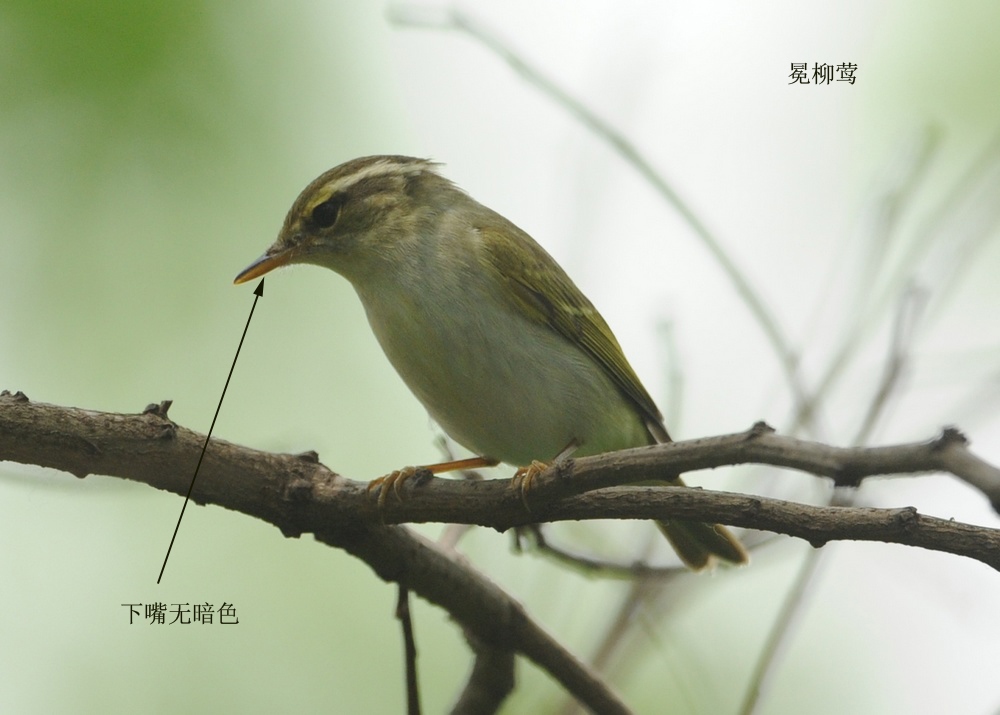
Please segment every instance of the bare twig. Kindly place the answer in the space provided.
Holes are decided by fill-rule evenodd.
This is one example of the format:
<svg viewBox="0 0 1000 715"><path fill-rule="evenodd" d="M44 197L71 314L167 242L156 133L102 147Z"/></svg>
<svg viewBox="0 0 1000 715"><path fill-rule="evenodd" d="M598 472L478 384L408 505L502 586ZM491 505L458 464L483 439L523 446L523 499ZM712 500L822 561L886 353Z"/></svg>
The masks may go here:
<svg viewBox="0 0 1000 715"><path fill-rule="evenodd" d="M902 265L911 272L903 276L916 275L918 280L932 287L936 295L938 307L946 305L948 296L963 275L964 270L995 234L1000 220L1000 131L997 131L960 180L915 237Z"/></svg>
<svg viewBox="0 0 1000 715"><path fill-rule="evenodd" d="M1000 134L998 134L920 227L912 241L906 254L863 313L830 361L814 392L814 399L822 399L840 377L850 362L850 357L879 321L888 316L888 307L898 300L900 292L919 270L921 263L936 263L928 259L929 252L940 243L965 259L985 243L985 239L995 231L1000 217L1000 202L996 199L1000 191Z"/></svg>
<svg viewBox="0 0 1000 715"><path fill-rule="evenodd" d="M912 141L907 143L896 160L890 165L891 175L873 205L869 230L863 234L863 245L868 248L866 259L858 268L853 282L855 286L854 304L846 313L852 320L840 345L826 367L826 374L808 399L797 405L794 417L788 428L789 433L797 434L801 426L812 424L812 434L817 434L816 426L820 423L818 411L839 377L855 357L868 332L859 329L862 324L882 318L887 302L883 299L878 300L879 311L873 311L869 304L886 264L891 245L898 239L898 229L901 216L912 202L935 152L940 143L940 132L934 127L926 127ZM828 328L824 321L814 319L811 324ZM828 280L832 283L840 279L832 273ZM832 292L824 289L823 294Z"/></svg>
<svg viewBox="0 0 1000 715"><path fill-rule="evenodd" d="M895 318L885 367L876 392L872 398L854 440L855 444L862 445L867 443L871 437L878 419L885 409L889 398L897 389L915 342L918 322L923 315L928 297L927 290L912 284L901 296Z"/></svg>
<svg viewBox="0 0 1000 715"><path fill-rule="evenodd" d="M664 424L669 425L671 430L676 433L683 433L682 419L685 403L685 380L683 368L675 334L673 321L661 320L656 323L657 345L662 350L662 357L655 362L666 367L665 383L668 387L666 393L670 398L666 403L666 408Z"/></svg>
<svg viewBox="0 0 1000 715"><path fill-rule="evenodd" d="M814 593L826 552L816 550L806 554L802 563L776 617L753 672L741 710L741 715L751 715L756 712L768 685L772 679L782 655L789 645L810 601L809 594ZM883 373L855 439L855 444L865 444L870 438L880 416L886 408L889 398L898 387L913 346L917 324L926 301L926 293L914 287L904 294L898 307ZM854 506L857 491L840 489L831 494L830 503L845 507Z"/></svg>
<svg viewBox="0 0 1000 715"><path fill-rule="evenodd" d="M400 582L398 586L398 595L396 611L396 617L400 622L403 636L404 646L405 674L407 701L407 715L420 715L421 710L416 665L417 653L409 601L409 592L404 583Z"/></svg>
<svg viewBox="0 0 1000 715"><path fill-rule="evenodd" d="M795 578L784 599L760 654L748 684L747 690L739 712L743 715L754 713L764 697L776 671L776 667L792 640L790 636L799 623L805 611L804 605L808 602L810 593L816 588L821 566L824 562L820 551L815 551L807 554L797 571Z"/></svg>
<svg viewBox="0 0 1000 715"><path fill-rule="evenodd" d="M598 672L605 673L609 672L612 659L625 641L625 637L640 615L644 607L654 593L661 591L665 582L657 578L647 578L639 576L631 582L621 604L605 628L604 633L590 661L590 665ZM576 715L581 711L578 703L568 699L559 710L559 715ZM672 579L682 578L682 572L678 570L672 573Z"/></svg>
<svg viewBox="0 0 1000 715"><path fill-rule="evenodd" d="M536 548L539 553L575 570L594 576L625 579L647 578L653 580L667 578L680 572L684 573L688 570L679 564L664 566L655 566L648 563L644 557L627 563L598 557L573 550L564 546L552 544L545 535L541 524L532 524L527 529L535 540Z"/></svg>
<svg viewBox="0 0 1000 715"><path fill-rule="evenodd" d="M941 145L941 130L933 124L921 128L916 135L904 144L887 168L889 175L885 180L883 190L878 192L872 206L870 224L862 236L864 247L868 249L867 259L858 269L856 287L858 300L849 314L855 316L864 314L865 308L864 302L876 286L889 256L892 245L899 237L899 227L927 173L935 153Z"/></svg>

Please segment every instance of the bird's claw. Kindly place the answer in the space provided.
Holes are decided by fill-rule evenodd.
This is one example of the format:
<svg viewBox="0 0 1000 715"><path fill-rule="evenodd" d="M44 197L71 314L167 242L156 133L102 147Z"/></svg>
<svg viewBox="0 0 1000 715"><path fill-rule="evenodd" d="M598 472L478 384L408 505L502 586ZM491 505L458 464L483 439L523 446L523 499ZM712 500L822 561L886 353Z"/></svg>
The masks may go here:
<svg viewBox="0 0 1000 715"><path fill-rule="evenodd" d="M390 491L398 501L402 503L401 485L417 473L417 467L405 467L394 471L386 475L375 479L368 483L366 490L369 494L377 490L377 505L380 512L385 509Z"/></svg>
<svg viewBox="0 0 1000 715"><path fill-rule="evenodd" d="M527 497L535 478L549 467L548 463L536 460L533 460L530 465L519 467L513 476L511 482L512 488L518 491L522 503L527 511L531 512Z"/></svg>

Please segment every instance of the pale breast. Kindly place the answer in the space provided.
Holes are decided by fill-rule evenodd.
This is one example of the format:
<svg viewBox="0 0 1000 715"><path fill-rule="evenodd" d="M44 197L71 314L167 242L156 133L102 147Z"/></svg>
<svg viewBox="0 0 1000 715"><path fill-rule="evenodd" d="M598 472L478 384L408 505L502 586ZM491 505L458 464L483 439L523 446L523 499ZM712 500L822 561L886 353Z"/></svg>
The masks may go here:
<svg viewBox="0 0 1000 715"><path fill-rule="evenodd" d="M571 441L579 445L575 454L580 456L647 444L652 441L636 409L626 400L597 363L550 328L513 313L509 304L493 299L489 290L469 280L449 286L434 285L434 301L428 301L426 291L410 290L390 300L386 292L358 289L374 332L392 365L430 414L453 439L475 453L518 465L555 458Z"/></svg>

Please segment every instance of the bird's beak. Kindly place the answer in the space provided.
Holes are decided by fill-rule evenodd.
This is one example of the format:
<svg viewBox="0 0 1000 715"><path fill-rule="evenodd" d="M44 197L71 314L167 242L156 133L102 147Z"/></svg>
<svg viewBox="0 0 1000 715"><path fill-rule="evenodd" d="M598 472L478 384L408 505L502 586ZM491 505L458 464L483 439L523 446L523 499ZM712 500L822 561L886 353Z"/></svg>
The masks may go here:
<svg viewBox="0 0 1000 715"><path fill-rule="evenodd" d="M292 250L286 249L275 253L267 252L253 262L239 273L234 280L234 284L240 284L246 282L263 275L274 269L287 264L292 257Z"/></svg>

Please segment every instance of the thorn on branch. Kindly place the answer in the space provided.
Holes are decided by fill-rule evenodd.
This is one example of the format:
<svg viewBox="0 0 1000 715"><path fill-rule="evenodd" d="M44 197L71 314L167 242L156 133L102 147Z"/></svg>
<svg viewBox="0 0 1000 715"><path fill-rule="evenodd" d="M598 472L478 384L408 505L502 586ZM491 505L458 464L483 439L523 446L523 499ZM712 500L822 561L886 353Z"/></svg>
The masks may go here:
<svg viewBox="0 0 1000 715"><path fill-rule="evenodd" d="M11 393L6 389L0 392L0 397L11 397L14 402L25 403L29 402L28 398L23 392L19 390L15 393Z"/></svg>

